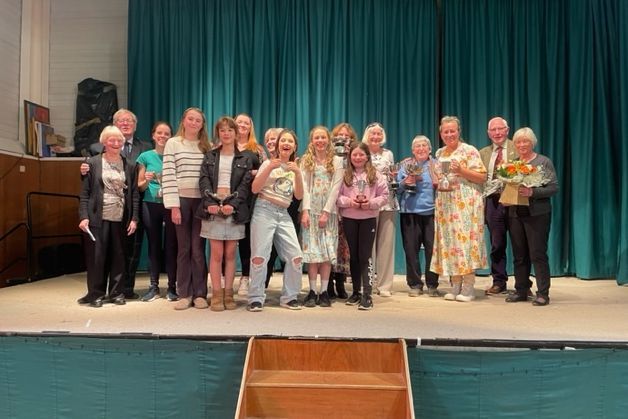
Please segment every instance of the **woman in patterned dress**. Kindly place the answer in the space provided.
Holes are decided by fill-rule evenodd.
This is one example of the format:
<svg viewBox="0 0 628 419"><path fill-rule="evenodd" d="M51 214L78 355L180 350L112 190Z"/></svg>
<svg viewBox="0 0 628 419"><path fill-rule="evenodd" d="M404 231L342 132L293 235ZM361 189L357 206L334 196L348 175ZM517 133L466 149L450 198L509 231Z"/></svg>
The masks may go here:
<svg viewBox="0 0 628 419"><path fill-rule="evenodd" d="M435 204L435 241L430 270L438 274L450 276L453 289L444 296L446 300L469 301L474 299L475 270L487 267L486 252L484 241L484 224L482 186L486 179L486 170L477 149L461 141L460 134L460 121L455 116L445 116L441 120L439 131L445 145L435 153L438 161L437 172L439 183Z"/></svg>
<svg viewBox="0 0 628 419"><path fill-rule="evenodd" d="M313 307L317 305L324 307L331 307L331 302L327 290L332 264L336 261L338 226L336 211L336 201L343 174L342 159L335 156L329 132L325 126L315 126L310 133L310 141L306 152L301 161L304 183L304 195L301 208L302 242L303 261L308 264L308 274L310 290L304 302L304 307ZM320 293L316 293L316 282L319 275L321 280Z"/></svg>

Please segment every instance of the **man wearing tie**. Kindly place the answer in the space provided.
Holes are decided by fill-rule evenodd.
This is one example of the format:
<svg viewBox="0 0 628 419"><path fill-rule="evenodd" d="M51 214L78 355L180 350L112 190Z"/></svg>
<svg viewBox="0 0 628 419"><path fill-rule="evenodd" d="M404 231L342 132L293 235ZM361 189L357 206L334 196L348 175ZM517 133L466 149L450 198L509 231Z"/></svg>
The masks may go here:
<svg viewBox="0 0 628 419"><path fill-rule="evenodd" d="M153 148L152 143L148 143L141 140L135 136L137 125L137 118L135 114L127 109L121 108L113 114L113 125L119 128L125 138L125 143L121 155L130 163L134 165L138 156L143 152ZM134 234L127 236L125 254L127 258L124 292L126 299L138 299L139 295L134 290L136 273L139 261L144 233L143 225L141 219L137 224L137 228ZM98 142L91 145L89 151L92 156L102 153L104 145ZM89 164L83 163L80 168L81 175L85 175L89 169Z"/></svg>
<svg viewBox="0 0 628 419"><path fill-rule="evenodd" d="M491 275L493 279L493 284L486 292L490 294L501 294L507 292L506 252L507 244L507 212L505 208L499 201L500 194L502 189L501 183L496 178L496 170L500 164L516 159L517 155L513 142L508 138L509 128L507 121L501 117L494 117L488 123L487 132L492 144L481 149L480 154L482 160L488 171L488 175L484 192L489 194L485 199L485 219L490 235L491 250L490 254L491 262Z"/></svg>

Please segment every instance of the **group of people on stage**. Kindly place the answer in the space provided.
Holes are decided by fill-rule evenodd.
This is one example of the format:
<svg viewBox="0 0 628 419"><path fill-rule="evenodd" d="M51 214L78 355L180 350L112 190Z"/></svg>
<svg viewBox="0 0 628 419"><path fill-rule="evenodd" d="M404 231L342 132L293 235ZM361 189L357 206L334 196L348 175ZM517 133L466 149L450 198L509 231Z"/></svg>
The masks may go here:
<svg viewBox="0 0 628 419"><path fill-rule="evenodd" d="M361 310L373 309L372 295L392 296L396 213L400 212L400 227L406 263L406 277L410 296L439 296L439 276L448 276L452 286L443 298L465 302L475 299L475 270L487 267L484 227L486 221L490 232L492 285L485 293L506 295L506 302L526 301L532 296L530 274L533 265L538 289L533 305L548 305L550 281L547 248L551 216L550 197L557 192L558 184L552 161L534 151L538 139L530 128L520 128L510 141L508 122L499 116L489 120L487 132L492 144L479 151L461 139L461 124L457 117L444 116L438 129L444 145L432 155L431 139L419 134L411 141L412 156L395 163L393 153L384 147L388 139L383 125L376 122L366 126L361 141L349 123L340 123L330 132L324 125L312 128L303 156L297 159L298 139L291 129L271 128L265 132L264 147L257 142L252 118L245 114L217 119L210 133L203 110L189 107L182 115L176 134L164 120L155 123L151 132L154 148L134 137L138 118L129 110L121 109L113 115L113 124L102 131L99 143L90 148L93 157L81 165L80 228L86 234L87 294L77 301L97 308L108 302L121 305L131 298L149 302L161 297L158 278L164 269L168 279L166 297L178 311L192 307L217 311L237 309L234 293L248 297L247 311L263 311L268 283L278 255L284 264L280 306L294 310L314 306L330 307L334 299L342 299ZM517 160L541 169L545 180L536 186L518 186L517 193L528 200L527 205L506 206L499 200L504 184L497 174L501 164ZM135 293L135 279L144 231L148 239L150 287L142 297ZM515 292L506 293L506 232L510 233L515 267ZM309 289L303 300L299 299L304 262L307 266ZM236 252L240 255L242 275L235 290ZM352 292L348 294L344 283L351 276ZM419 254L423 246L425 265L421 270ZM206 239L210 249L209 266L206 259Z"/></svg>

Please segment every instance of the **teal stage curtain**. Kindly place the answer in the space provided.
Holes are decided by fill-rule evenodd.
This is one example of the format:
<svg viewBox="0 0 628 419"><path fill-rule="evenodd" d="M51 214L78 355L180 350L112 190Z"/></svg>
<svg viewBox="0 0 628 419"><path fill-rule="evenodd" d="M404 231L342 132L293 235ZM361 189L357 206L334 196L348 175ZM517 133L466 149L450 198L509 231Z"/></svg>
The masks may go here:
<svg viewBox="0 0 628 419"><path fill-rule="evenodd" d="M233 417L236 408L247 347L245 342L210 342L183 340L58 337L34 337L0 336L0 418L220 418Z"/></svg>
<svg viewBox="0 0 628 419"><path fill-rule="evenodd" d="M163 118L177 125L182 111L191 105L204 109L210 125L220 115L247 112L254 119L259 140L268 126L285 126L295 129L303 152L310 128L320 123L331 127L341 121L349 121L360 135L367 122L380 121L387 130L388 146L398 159L410 154L410 142L416 133L427 134L437 148L437 120L445 113L460 116L465 140L479 148L489 143L485 129L489 118L500 114L508 120L512 130L529 125L539 137L538 151L554 160L561 188L554 199L549 252L552 276L573 275L583 278L615 278L621 284L628 282L628 199L627 144L620 138L628 123L627 42L626 2L619 0L232 0L129 0L129 105L140 117L139 133L146 139L152 121ZM405 267L402 248L398 240L395 260L396 272L401 273Z"/></svg>
<svg viewBox="0 0 628 419"><path fill-rule="evenodd" d="M618 201L619 215L618 229L619 241L617 248L617 258L618 262L617 279L620 284L628 284L628 163L628 141L622 137L628 133L628 85L628 42L628 26L624 23L628 21L628 2L620 1L617 16L618 22L624 22L618 28L618 45L619 63L618 67L619 83L616 93L619 97L620 117L609 122L617 126L618 133L614 143L618 155L617 159L619 170L613 175L618 177L620 194Z"/></svg>
<svg viewBox="0 0 628 419"><path fill-rule="evenodd" d="M475 350L461 347L458 351L442 349L408 348L408 358L416 418L516 418L530 417L547 419L554 418L617 418L623 416L628 405L625 396L628 386L623 376L628 365L628 352L624 350L598 349L574 350Z"/></svg>
<svg viewBox="0 0 628 419"><path fill-rule="evenodd" d="M234 418L247 349L246 342L210 342L181 339L92 337L0 336L0 418ZM627 391L628 351L607 349L563 350L494 350L463 348L458 349L409 347L407 353L415 414L416 418L501 418L524 417L555 418L623 418L628 407Z"/></svg>

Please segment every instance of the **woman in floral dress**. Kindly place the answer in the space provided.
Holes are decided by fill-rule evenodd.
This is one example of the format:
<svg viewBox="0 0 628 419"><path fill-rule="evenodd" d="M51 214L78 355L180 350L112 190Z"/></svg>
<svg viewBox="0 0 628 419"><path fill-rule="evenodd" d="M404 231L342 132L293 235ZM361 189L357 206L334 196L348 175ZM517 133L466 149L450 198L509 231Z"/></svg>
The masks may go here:
<svg viewBox="0 0 628 419"><path fill-rule="evenodd" d="M310 290L304 302L305 307L313 307L317 305L324 307L330 307L331 303L327 290L332 265L336 260L338 229L338 223L336 213L336 201L343 174L342 159L335 156L329 132L326 127L318 126L310 131L310 141L306 152L301 161L304 183L304 196L301 209L302 243L303 261L308 264L308 275ZM317 278L320 274L320 293L316 292Z"/></svg>
<svg viewBox="0 0 628 419"><path fill-rule="evenodd" d="M435 238L433 255L430 269L437 274L450 276L453 289L444 296L446 300L469 301L474 299L475 270L485 268L487 264L486 251L484 241L484 220L482 186L486 179L486 170L481 160L478 150L460 139L460 123L457 117L446 116L441 119L440 135L445 145L435 153L438 161L437 174L439 179L438 190L435 203Z"/></svg>

